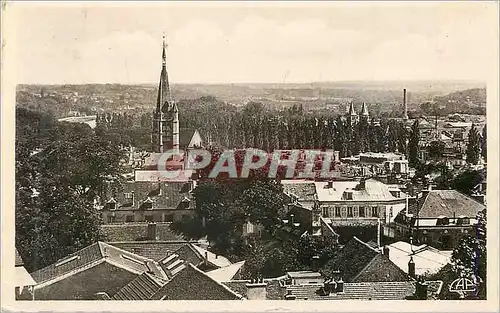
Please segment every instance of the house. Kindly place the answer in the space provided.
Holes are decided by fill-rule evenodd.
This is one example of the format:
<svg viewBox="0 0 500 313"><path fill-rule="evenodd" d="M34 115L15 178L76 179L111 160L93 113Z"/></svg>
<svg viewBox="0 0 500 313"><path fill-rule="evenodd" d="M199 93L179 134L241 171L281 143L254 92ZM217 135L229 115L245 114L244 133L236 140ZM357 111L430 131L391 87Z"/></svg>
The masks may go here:
<svg viewBox="0 0 500 313"><path fill-rule="evenodd" d="M403 241L398 241L387 246L390 260L402 270L407 273L410 271L408 265L411 259L415 265L415 275L419 276L424 275L436 274L441 268L450 263L452 251L441 251L425 244L417 246L411 244Z"/></svg>
<svg viewBox="0 0 500 313"><path fill-rule="evenodd" d="M34 289L35 300L95 300L99 294L113 295L120 289L140 275L146 272L166 280L166 274L157 262L137 255L102 242L97 242L70 255L44 268L35 271L32 275L37 284Z"/></svg>
<svg viewBox="0 0 500 313"><path fill-rule="evenodd" d="M477 223L477 217L478 213L486 209L485 205L455 190L425 190L417 201L414 206L409 206L408 213L401 211L392 224L387 226L393 229L393 238L407 241L411 235L417 243L424 243L439 249L446 250L450 250L457 246L459 242L463 237L475 234L475 227Z"/></svg>
<svg viewBox="0 0 500 313"><path fill-rule="evenodd" d="M300 203L302 207L308 208L312 208L316 199L316 187L314 181L302 180L282 180L281 183L283 186L284 193L290 198L290 202L294 203L295 202Z"/></svg>
<svg viewBox="0 0 500 313"><path fill-rule="evenodd" d="M399 212L405 209L406 205L406 194L394 186L388 185L374 179L363 179L360 181L345 181L315 182L318 202L321 211L321 215L327 222L333 226L372 225L377 225L379 220L384 224L392 221Z"/></svg>
<svg viewBox="0 0 500 313"><path fill-rule="evenodd" d="M156 222L171 222L186 219L194 214L191 192L194 188L193 181L186 181L153 182L145 181L124 182L123 189L118 192L110 192L104 205L101 210L102 217L105 223Z"/></svg>
<svg viewBox="0 0 500 313"><path fill-rule="evenodd" d="M370 282L403 282L410 281L413 279L395 264L383 253L371 247L354 236L346 245L341 248L337 254L319 270L326 277L351 283Z"/></svg>
<svg viewBox="0 0 500 313"><path fill-rule="evenodd" d="M36 284L31 275L25 269L23 260L17 249L15 249L15 290L16 300L33 300L34 296L33 289Z"/></svg>

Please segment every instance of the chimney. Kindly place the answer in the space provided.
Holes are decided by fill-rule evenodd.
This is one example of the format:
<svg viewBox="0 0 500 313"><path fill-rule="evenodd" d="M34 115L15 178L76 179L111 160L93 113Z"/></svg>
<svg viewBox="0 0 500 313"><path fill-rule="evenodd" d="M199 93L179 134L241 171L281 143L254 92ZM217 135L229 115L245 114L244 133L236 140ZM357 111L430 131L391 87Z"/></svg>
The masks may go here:
<svg viewBox="0 0 500 313"><path fill-rule="evenodd" d="M294 214L290 214L290 223L291 227L294 227Z"/></svg>
<svg viewBox="0 0 500 313"><path fill-rule="evenodd" d="M267 283L264 283L262 278L257 277L254 281L255 282L248 283L246 284L247 290L247 296L248 300L266 300L267 293L266 289Z"/></svg>
<svg viewBox="0 0 500 313"><path fill-rule="evenodd" d="M208 253L209 252L205 251L205 261L204 259L205 265L208 265Z"/></svg>
<svg viewBox="0 0 500 313"><path fill-rule="evenodd" d="M319 269L319 257L320 256L316 255L312 257L312 270L313 272L317 272Z"/></svg>
<svg viewBox="0 0 500 313"><path fill-rule="evenodd" d="M408 119L407 108L406 89L403 89L403 107L404 111L403 116L404 119Z"/></svg>
<svg viewBox="0 0 500 313"><path fill-rule="evenodd" d="M411 256L409 261L408 264L408 274L413 278L415 278L416 277L415 272L415 264L413 260L413 257Z"/></svg>
<svg viewBox="0 0 500 313"><path fill-rule="evenodd" d="M296 296L294 295L292 295L292 291L291 290L287 290L287 294L285 296L285 300L296 300Z"/></svg>
<svg viewBox="0 0 500 313"><path fill-rule="evenodd" d="M344 283L342 278L339 278L341 279L337 281L337 286L336 291L337 293L341 293L344 292Z"/></svg>
<svg viewBox="0 0 500 313"><path fill-rule="evenodd" d="M148 240L152 240L152 241L156 240L156 223L148 223L147 230L147 236Z"/></svg>
<svg viewBox="0 0 500 313"><path fill-rule="evenodd" d="M390 251L388 246L384 246L383 249L383 253L388 259L389 257L389 255Z"/></svg>
<svg viewBox="0 0 500 313"><path fill-rule="evenodd" d="M428 284L424 281L417 281L416 285L416 289L415 294L417 299L420 300L427 300L428 296Z"/></svg>

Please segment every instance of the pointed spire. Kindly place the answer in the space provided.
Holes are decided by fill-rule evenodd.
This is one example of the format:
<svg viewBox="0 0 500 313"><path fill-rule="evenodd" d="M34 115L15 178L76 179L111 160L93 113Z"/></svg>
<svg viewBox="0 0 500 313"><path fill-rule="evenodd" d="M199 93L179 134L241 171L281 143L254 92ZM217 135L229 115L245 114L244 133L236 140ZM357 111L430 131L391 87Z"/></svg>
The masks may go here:
<svg viewBox="0 0 500 313"><path fill-rule="evenodd" d="M369 116L368 109L367 111L367 106L365 102L363 102L362 107L362 115L365 116Z"/></svg>
<svg viewBox="0 0 500 313"><path fill-rule="evenodd" d="M165 67L166 67L166 47L167 49L166 37L167 36L163 35L163 41L162 58L162 66Z"/></svg>
<svg viewBox="0 0 500 313"><path fill-rule="evenodd" d="M350 103L349 111L349 115L354 116L358 115L357 114L354 108L354 104L352 100Z"/></svg>
<svg viewBox="0 0 500 313"><path fill-rule="evenodd" d="M167 46L166 39L165 35L163 36L162 51L162 66L158 90L157 103L156 112L167 112L171 107L172 100L171 99L171 95L168 77L168 74L166 66L166 50Z"/></svg>

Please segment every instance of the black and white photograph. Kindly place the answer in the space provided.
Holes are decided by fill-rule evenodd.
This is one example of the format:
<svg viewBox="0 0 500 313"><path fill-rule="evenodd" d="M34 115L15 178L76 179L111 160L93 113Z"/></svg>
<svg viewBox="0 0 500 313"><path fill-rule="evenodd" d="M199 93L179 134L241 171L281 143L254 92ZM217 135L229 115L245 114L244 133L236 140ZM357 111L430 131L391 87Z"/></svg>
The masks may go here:
<svg viewBox="0 0 500 313"><path fill-rule="evenodd" d="M13 257L2 261L2 273L10 272L9 285L1 290L14 306L63 300L105 303L110 308L125 301L140 301L142 310L160 301L196 300L198 310L205 301L218 300L221 307L236 302L251 309L252 300L264 300L269 309L278 301L289 307L323 305L331 311L343 303L362 303L367 311L382 307L388 300L404 300L403 311L430 303L483 303L498 300L498 5L497 1L426 2L173 2L26 2L8 1L1 4L8 21L2 31L2 86L12 86L12 98L2 98L2 184L11 185L2 191L2 253Z"/></svg>

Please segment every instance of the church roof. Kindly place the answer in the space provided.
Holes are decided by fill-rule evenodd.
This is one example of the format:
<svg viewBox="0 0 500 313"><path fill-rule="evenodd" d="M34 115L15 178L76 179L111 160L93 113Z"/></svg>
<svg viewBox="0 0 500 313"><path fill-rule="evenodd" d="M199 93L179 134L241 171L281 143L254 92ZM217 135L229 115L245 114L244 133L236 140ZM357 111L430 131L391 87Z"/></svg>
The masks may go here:
<svg viewBox="0 0 500 313"><path fill-rule="evenodd" d="M360 113L364 116L368 116L369 115L366 103L364 102L363 101L362 109L362 113Z"/></svg>
<svg viewBox="0 0 500 313"><path fill-rule="evenodd" d="M354 104L352 101L350 104L349 111L349 115L353 116L357 116L357 114L354 108Z"/></svg>

